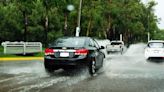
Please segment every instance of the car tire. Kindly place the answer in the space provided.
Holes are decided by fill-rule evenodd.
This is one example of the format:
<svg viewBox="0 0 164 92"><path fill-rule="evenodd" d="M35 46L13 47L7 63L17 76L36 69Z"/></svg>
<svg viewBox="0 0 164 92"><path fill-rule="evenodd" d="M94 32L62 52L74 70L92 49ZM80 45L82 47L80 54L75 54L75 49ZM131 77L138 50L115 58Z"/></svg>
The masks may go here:
<svg viewBox="0 0 164 92"><path fill-rule="evenodd" d="M104 64L104 58L103 58L101 63L101 67L99 68L102 68Z"/></svg>
<svg viewBox="0 0 164 92"><path fill-rule="evenodd" d="M123 53L121 50L120 52L121 56Z"/></svg>
<svg viewBox="0 0 164 92"><path fill-rule="evenodd" d="M92 77L96 72L96 62L93 58L89 65L89 72Z"/></svg>
<svg viewBox="0 0 164 92"><path fill-rule="evenodd" d="M123 49L121 49L121 56L123 53Z"/></svg>
<svg viewBox="0 0 164 92"><path fill-rule="evenodd" d="M44 66L46 71L50 73L55 72L53 71L59 69L59 68L52 65L46 61L44 61Z"/></svg>
<svg viewBox="0 0 164 92"><path fill-rule="evenodd" d="M45 65L45 68L46 72L51 73L55 70L51 67L53 66L49 66Z"/></svg>

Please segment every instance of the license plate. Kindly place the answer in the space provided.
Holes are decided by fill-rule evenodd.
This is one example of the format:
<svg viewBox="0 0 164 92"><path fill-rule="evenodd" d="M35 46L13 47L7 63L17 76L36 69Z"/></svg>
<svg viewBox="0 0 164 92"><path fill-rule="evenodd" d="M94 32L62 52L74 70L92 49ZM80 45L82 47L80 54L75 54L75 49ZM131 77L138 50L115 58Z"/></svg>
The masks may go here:
<svg viewBox="0 0 164 92"><path fill-rule="evenodd" d="M69 53L65 52L61 52L63 53L60 53L60 57L69 57Z"/></svg>

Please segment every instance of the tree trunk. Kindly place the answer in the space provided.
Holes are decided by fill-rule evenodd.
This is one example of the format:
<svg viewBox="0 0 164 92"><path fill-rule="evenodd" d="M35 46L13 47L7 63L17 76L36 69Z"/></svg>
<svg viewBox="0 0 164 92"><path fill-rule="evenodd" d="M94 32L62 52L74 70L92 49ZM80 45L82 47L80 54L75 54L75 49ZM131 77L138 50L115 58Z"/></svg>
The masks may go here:
<svg viewBox="0 0 164 92"><path fill-rule="evenodd" d="M109 13L108 19L108 23L106 31L106 37L111 40L110 37L111 39L111 34L110 36L111 32L111 17Z"/></svg>
<svg viewBox="0 0 164 92"><path fill-rule="evenodd" d="M27 15L25 11L23 11L24 23L24 39L25 43L27 40L27 29L28 23L28 19Z"/></svg>
<svg viewBox="0 0 164 92"><path fill-rule="evenodd" d="M86 36L89 36L91 27L91 20L92 22L91 16L88 23L88 24Z"/></svg>
<svg viewBox="0 0 164 92"><path fill-rule="evenodd" d="M63 31L64 36L68 36L69 32L68 34L67 30L68 32L67 27L68 29L67 17L68 14L66 12L64 15L64 20L65 18L64 23L64 33Z"/></svg>
<svg viewBox="0 0 164 92"><path fill-rule="evenodd" d="M48 32L48 16L46 14L45 21L45 28L44 26L45 34L45 41L44 39L45 43L45 47L46 46L48 45L47 41L48 37L47 38Z"/></svg>

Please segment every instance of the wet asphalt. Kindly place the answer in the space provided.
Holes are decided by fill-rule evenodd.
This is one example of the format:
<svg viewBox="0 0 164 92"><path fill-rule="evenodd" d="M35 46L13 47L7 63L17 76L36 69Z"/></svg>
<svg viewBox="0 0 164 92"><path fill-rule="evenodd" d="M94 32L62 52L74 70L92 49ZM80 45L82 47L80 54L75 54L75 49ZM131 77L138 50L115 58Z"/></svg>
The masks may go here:
<svg viewBox="0 0 164 92"><path fill-rule="evenodd" d="M84 67L75 70L69 71L64 71L61 69L51 74L46 73L44 69L43 62L43 61L36 60L32 61L23 61L5 62L1 61L0 64L0 92L164 92L164 59L158 59L146 60L144 57L143 53L144 49L144 45L142 44L136 44L134 45L133 45L122 55L118 53L107 55L104 61L104 65L103 68L99 70L95 76L91 77L88 72L88 70Z"/></svg>

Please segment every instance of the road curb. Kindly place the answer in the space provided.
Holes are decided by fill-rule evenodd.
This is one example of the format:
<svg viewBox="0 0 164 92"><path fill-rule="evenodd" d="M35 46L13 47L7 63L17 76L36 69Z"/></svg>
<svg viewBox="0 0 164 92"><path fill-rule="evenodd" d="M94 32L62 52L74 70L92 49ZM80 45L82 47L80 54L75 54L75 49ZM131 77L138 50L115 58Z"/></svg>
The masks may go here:
<svg viewBox="0 0 164 92"><path fill-rule="evenodd" d="M44 60L44 57L2 57L1 56L0 61L21 61L34 60Z"/></svg>

